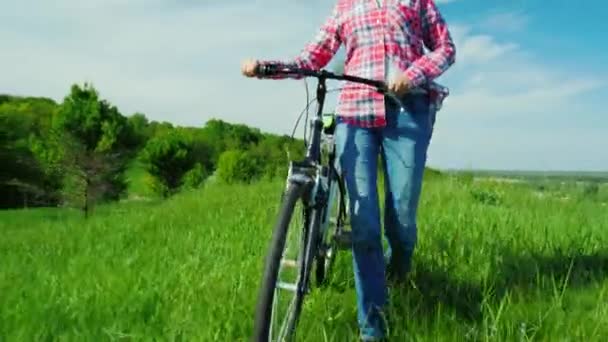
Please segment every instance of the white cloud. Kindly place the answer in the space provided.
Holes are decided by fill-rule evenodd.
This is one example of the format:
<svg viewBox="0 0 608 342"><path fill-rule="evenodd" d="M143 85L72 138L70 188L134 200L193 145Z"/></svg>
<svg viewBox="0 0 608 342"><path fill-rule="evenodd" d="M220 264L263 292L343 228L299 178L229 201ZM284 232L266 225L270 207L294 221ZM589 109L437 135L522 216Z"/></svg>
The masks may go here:
<svg viewBox="0 0 608 342"><path fill-rule="evenodd" d="M287 58L295 55L314 35L332 6L331 1L286 1L281 0L200 2L184 0L170 2L165 0L93 0L85 1L61 0L50 2L22 0L0 3L0 39L2 46L0 57L0 91L28 95L50 96L60 101L73 82L92 81L104 96L127 114L140 110L152 119L199 126L212 117L253 125L272 132L290 133L296 116L306 103L303 83L294 81L263 81L243 78L239 72L240 61L245 58ZM556 117L556 113L598 109L577 101L581 96L602 86L599 77L570 73L538 61L532 52L520 43L501 39L488 31L487 21L480 21L479 25L449 23L457 45L457 63L439 80L451 88L452 93L439 116L436 133L430 152L431 164L438 166L481 166L510 165L517 167L551 165L559 168L572 159L559 154L575 148L551 142L561 136L572 135L573 129L566 129L567 119ZM585 134L587 150L593 150L604 133L590 124ZM497 16L500 27L514 29L519 25L514 15ZM538 163L539 149L526 153L519 142L543 150L548 163ZM546 132L546 121L555 124L550 134ZM337 94L328 97L330 105ZM436 0L438 4L451 2Z"/></svg>
<svg viewBox="0 0 608 342"><path fill-rule="evenodd" d="M441 79L451 87L452 93L438 117L435 136L430 151L430 164L445 167L563 169L600 169L606 167L606 163L594 156L600 155L606 147L603 129L595 123L590 114L597 113L598 108L580 100L586 95L602 89L606 84L600 77L569 72L539 61L537 56L514 42L504 41L486 33L477 33L472 26L453 25L452 31L457 47L457 62Z"/></svg>
<svg viewBox="0 0 608 342"><path fill-rule="evenodd" d="M285 131L292 122L291 117L269 121L269 113L278 113L281 105L288 112L296 112L304 101L301 83L285 83L278 92L274 83L246 80L238 73L241 59L252 56L264 58L289 56L297 52L324 18L303 4L292 3L282 6L269 6L283 3L276 0L252 2L224 2L210 5L190 4L183 1L177 6L165 1L105 1L97 0L82 2L62 0L50 4L29 0L2 4L0 12L0 39L3 43L3 52L0 56L0 89L11 93L46 96L61 100L73 82L92 81L102 94L127 114L140 110L153 119L168 120L181 124L200 125L212 116L219 116L225 119L253 124L272 131ZM284 13L298 13L311 19L294 21ZM270 105L278 106L269 110L265 107ZM280 31L279 27L291 27Z"/></svg>
<svg viewBox="0 0 608 342"><path fill-rule="evenodd" d="M508 31L512 32L519 31L525 29L530 19L528 15L520 12L502 12L491 15L483 20L481 26L487 29L501 31Z"/></svg>
<svg viewBox="0 0 608 342"><path fill-rule="evenodd" d="M515 112L540 114L572 102L572 98L606 85L602 80L591 75L580 75L557 69L537 62L533 55L522 48L516 43L507 41L499 41L496 37L486 34L473 33L473 29L468 26L454 25L452 30L457 49L457 62L443 77L450 86L453 95L448 98L449 110L458 113L467 113L467 115L499 115L506 112L511 113Z"/></svg>
<svg viewBox="0 0 608 342"><path fill-rule="evenodd" d="M471 63L475 64L490 61L513 50L517 49L517 43L500 44L496 43L493 37L488 35L476 35L467 37L461 45L459 45L460 50L459 57L464 63Z"/></svg>

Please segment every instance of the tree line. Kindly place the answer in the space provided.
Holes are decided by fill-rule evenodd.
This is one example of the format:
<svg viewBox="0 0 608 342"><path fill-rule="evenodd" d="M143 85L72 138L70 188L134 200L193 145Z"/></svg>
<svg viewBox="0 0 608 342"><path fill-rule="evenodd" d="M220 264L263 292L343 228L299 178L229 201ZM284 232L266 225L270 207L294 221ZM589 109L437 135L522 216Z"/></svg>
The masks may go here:
<svg viewBox="0 0 608 342"><path fill-rule="evenodd" d="M61 103L45 98L0 95L0 195L0 208L15 208L37 206L71 206L80 208L86 216L94 203L119 200L127 195L126 171L136 163L145 169L151 180L147 186L157 194L165 198L183 189L200 187L211 174L225 182L250 182L263 178L285 177L289 151L291 158L303 157L303 142L298 139L266 133L242 124L231 124L218 119L209 120L201 127L180 127L167 122L150 121L144 114L123 115L116 106L101 97L97 90L90 84L74 84Z"/></svg>

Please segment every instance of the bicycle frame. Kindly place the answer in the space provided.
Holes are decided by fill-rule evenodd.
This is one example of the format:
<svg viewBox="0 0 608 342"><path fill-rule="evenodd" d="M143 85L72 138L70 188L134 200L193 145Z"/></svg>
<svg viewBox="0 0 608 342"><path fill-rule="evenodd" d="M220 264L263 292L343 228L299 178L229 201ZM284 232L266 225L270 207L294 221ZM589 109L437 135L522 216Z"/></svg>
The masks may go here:
<svg viewBox="0 0 608 342"><path fill-rule="evenodd" d="M317 102L316 115L311 119L312 133L311 131L312 138L310 144L308 145L305 158L301 161L291 161L288 173L287 182L296 182L306 184L321 184L319 167L321 167L321 142L323 126L323 109L327 90L326 85L327 76L322 71L318 79L316 94ZM313 207L319 199L315 196L318 185L312 189L314 194L310 197ZM333 168L333 165L328 166Z"/></svg>
<svg viewBox="0 0 608 342"><path fill-rule="evenodd" d="M311 120L312 132L311 130L312 139L307 148L305 159L298 161L290 161L286 187L291 182L303 184L307 186L305 199L307 210L306 226L303 231L305 242L302 256L305 261L300 270L300 276L304 278L304 288L297 290L305 292L309 289L309 271L314 256L318 251L319 236L325 233L329 223L329 210L323 210L327 208L326 203L333 203L335 193L333 184L334 180L340 183L338 179L331 178L338 175L333 164L335 155L332 150L328 165L322 165L321 160L321 146L323 130L323 110L326 92L326 77L321 76L317 85L317 106L316 115ZM339 195L344 196L342 190Z"/></svg>
<svg viewBox="0 0 608 342"><path fill-rule="evenodd" d="M322 215L318 218L322 222L316 222L317 217L311 217L310 224L305 233L311 235L310 238L316 238L316 233L324 234L329 223L329 209L324 205L328 203L332 204L336 195L340 196L340 199L344 199L346 190L339 174L334 166L335 150L332 142L328 165L322 165L321 160L321 148L323 129L323 111L327 90L326 83L327 79L342 80L365 84L376 88L378 92L389 96L402 105L400 100L393 94L389 92L384 82L347 75L338 75L325 70L317 71L295 68L282 70L272 69L265 71L270 73L281 72L288 74L292 73L304 76L311 76L318 79L316 92L317 108L315 116L311 119L312 137L307 149L305 158L301 161L290 161L290 165L288 170L287 185L291 182L296 182L312 187L306 191L308 205L314 209L312 213ZM344 205L344 201L340 201L341 205L338 215L338 221L344 218L346 209ZM314 231L314 224L318 224L319 232ZM268 69L273 66L264 66ZM336 223L340 225L341 221Z"/></svg>

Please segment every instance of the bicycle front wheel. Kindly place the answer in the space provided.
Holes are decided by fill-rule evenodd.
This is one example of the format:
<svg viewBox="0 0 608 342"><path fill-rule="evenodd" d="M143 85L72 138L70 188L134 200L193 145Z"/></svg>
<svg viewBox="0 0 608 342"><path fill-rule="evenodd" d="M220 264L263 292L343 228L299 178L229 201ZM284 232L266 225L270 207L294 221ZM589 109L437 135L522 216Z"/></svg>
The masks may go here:
<svg viewBox="0 0 608 342"><path fill-rule="evenodd" d="M295 183L290 183L283 197L277 221L267 256L256 309L253 340L257 342L265 341L288 341L293 339L306 288L306 278L304 269L310 217L310 211L305 205L303 197L307 188L303 185Z"/></svg>

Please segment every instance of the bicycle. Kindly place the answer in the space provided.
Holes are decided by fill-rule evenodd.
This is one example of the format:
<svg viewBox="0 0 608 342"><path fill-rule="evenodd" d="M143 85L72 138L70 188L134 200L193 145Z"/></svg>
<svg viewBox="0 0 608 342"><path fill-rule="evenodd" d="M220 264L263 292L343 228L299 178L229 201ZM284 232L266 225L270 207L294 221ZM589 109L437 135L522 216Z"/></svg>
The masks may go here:
<svg viewBox="0 0 608 342"><path fill-rule="evenodd" d="M282 195L278 218L275 225L269 249L265 262L265 267L257 303L254 327L254 341L280 341L293 339L302 307L304 297L310 290L311 274L314 267L316 284L320 286L324 284L333 264L337 250L349 248L349 235L346 227L348 198L345 194L345 185L335 166L336 153L333 138L336 125L335 117L322 115L326 92L326 80L330 79L360 83L373 87L380 93L390 97L403 107L401 101L389 91L384 82L322 70L318 71L298 68L279 68L274 65L265 65L257 67L256 74L262 76L287 75L318 78L316 95L317 107L316 115L311 121L312 137L303 160L290 161L285 189ZM279 291L286 291L293 295L284 310L280 310ZM287 242L294 242L300 249L294 252L287 246ZM300 220L296 229L290 229L289 225L293 219ZM296 205L302 205L299 216L294 216ZM289 233L301 233L301 236L290 239Z"/></svg>

